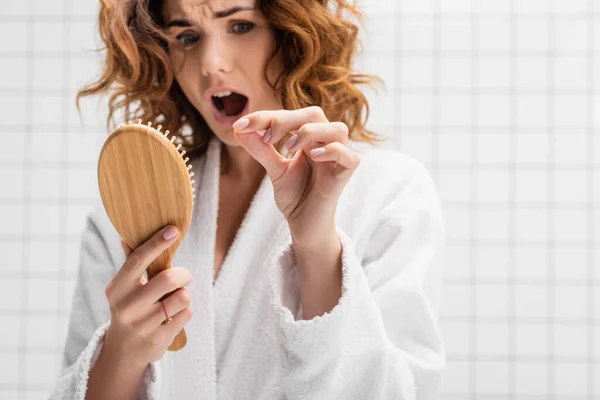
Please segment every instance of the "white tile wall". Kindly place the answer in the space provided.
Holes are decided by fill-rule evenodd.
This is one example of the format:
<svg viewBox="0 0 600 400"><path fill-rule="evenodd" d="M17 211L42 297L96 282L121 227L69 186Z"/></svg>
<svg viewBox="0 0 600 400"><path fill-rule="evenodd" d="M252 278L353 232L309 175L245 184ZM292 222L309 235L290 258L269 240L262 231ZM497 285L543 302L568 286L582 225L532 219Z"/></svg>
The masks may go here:
<svg viewBox="0 0 600 400"><path fill-rule="evenodd" d="M448 368L443 378L442 399L600 399L600 271L599 203L600 115L600 5L594 0L391 0L372 2L359 2L370 18L360 36L365 40L364 52L357 64L361 71L380 74L388 90L367 94L373 105L369 127L393 138L388 144L422 161L431 171L442 199L449 237L447 264L440 323L448 351ZM104 128L106 100L83 99L81 120L74 106L75 91L100 73L101 55L89 52L99 44L96 23L97 1L0 1L0 109L4 111L0 129L0 149L0 250L4 256L0 269L0 319L16 329L0 329L0 396L3 400L46 397L58 374L78 260L79 236L93 200L98 197L95 168Z"/></svg>

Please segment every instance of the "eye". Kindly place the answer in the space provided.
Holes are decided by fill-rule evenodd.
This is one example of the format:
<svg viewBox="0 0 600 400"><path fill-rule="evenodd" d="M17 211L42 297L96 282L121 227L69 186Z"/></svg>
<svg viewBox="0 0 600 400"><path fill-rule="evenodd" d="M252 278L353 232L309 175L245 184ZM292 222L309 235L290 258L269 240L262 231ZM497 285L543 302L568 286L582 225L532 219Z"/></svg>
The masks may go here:
<svg viewBox="0 0 600 400"><path fill-rule="evenodd" d="M179 42L185 46L191 45L191 44L195 43L198 39L197 35L183 33L183 34L178 35L176 38Z"/></svg>
<svg viewBox="0 0 600 400"><path fill-rule="evenodd" d="M236 23L232 25L231 30L236 34L242 34L246 33L250 31L254 28L255 24L251 22L239 22L241 23Z"/></svg>

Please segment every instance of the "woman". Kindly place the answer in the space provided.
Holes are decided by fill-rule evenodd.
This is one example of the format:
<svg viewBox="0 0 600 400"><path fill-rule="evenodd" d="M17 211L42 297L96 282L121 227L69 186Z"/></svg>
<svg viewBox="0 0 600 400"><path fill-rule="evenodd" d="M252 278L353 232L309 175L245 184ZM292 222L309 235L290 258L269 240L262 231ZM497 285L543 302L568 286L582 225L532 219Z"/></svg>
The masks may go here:
<svg viewBox="0 0 600 400"><path fill-rule="evenodd" d="M369 76L349 73L357 36L357 26L343 18L343 13L360 14L343 0L338 0L336 14L326 0L127 0L103 0L100 12L100 32L107 49L106 67L99 81L79 93L83 96L112 90L110 117L118 109L124 109L126 118L138 117L171 127L188 150L199 182L192 224L175 257L176 266L147 282L142 275L149 263L172 243L179 233L168 226L135 250L120 241L100 204L90 217L82 240L81 259L62 372L53 397L84 399L158 398L171 399L400 399L433 397L445 357L436 318L445 234L436 190L427 170L419 162L399 153L378 149L360 155L348 146L349 140L373 142L379 138L365 130L361 112L369 107L355 84L372 82ZM184 325L188 334L188 345L180 352L165 352L172 340ZM159 297L174 290L173 294L161 303Z"/></svg>

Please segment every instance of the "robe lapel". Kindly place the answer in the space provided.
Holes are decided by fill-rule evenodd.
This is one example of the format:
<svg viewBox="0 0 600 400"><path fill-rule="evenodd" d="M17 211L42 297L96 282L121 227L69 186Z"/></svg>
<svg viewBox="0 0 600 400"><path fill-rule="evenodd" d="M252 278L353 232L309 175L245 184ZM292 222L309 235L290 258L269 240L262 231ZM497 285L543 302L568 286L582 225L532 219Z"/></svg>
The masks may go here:
<svg viewBox="0 0 600 400"><path fill-rule="evenodd" d="M192 294L191 308L195 313L186 326L188 341L184 349L177 352L167 352L160 363L164 379L163 394L165 399L216 399L216 373L215 358L213 280L215 238L216 230L216 214L218 205L219 153L219 142L213 138L204 157L191 164L196 182L196 197L190 227L174 258L173 266L182 266L191 270L193 279L188 288Z"/></svg>
<svg viewBox="0 0 600 400"><path fill-rule="evenodd" d="M162 398L215 400L217 396L217 359L222 364L228 342L232 337L241 303L250 292L265 292L267 259L273 250L283 243L289 234L287 223L275 205L272 185L267 175L265 175L225 259L217 280L213 287L215 245L219 190L221 142L214 137L210 142L205 157L192 163L196 181L196 198L191 225L173 260L173 266L183 266L190 269L194 277L188 288L192 294L192 308L195 314L186 326L188 342L185 348L177 352L167 352L161 361L163 383ZM216 344L223 351L216 352Z"/></svg>

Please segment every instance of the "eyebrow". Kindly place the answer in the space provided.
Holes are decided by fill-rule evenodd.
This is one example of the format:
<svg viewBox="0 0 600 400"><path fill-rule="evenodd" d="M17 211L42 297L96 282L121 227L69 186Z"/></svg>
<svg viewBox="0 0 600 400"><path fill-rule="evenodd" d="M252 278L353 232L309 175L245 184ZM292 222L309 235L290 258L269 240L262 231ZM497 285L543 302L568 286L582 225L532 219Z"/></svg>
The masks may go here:
<svg viewBox="0 0 600 400"><path fill-rule="evenodd" d="M218 11L213 14L214 19L224 18L241 11L250 10L254 10L254 7L248 7L237 6L224 10ZM169 22L166 26L166 28L173 27L190 27L194 24L188 20L184 19L174 19Z"/></svg>

